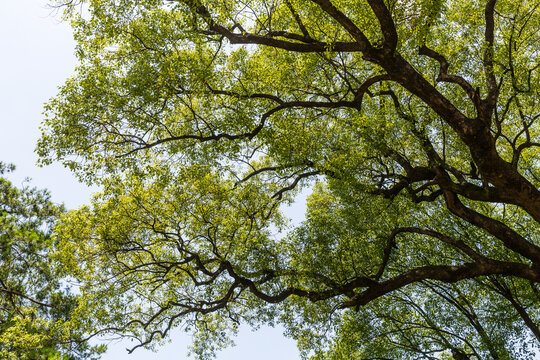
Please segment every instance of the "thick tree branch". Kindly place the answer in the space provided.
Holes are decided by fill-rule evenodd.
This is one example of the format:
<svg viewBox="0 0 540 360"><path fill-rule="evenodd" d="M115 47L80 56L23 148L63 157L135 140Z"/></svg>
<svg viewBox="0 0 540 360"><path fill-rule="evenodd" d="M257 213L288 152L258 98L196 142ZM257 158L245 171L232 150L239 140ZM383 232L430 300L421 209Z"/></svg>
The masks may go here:
<svg viewBox="0 0 540 360"><path fill-rule="evenodd" d="M486 216L468 208L461 202L456 194L448 190L444 190L444 194L447 206L450 211L457 216L486 231L497 238L502 241L507 248L521 255L525 258L533 261L538 267L540 264L540 247L529 242L519 234L506 225L501 222Z"/></svg>
<svg viewBox="0 0 540 360"><path fill-rule="evenodd" d="M448 190L471 200L486 202L500 203L520 205L515 197L498 187L494 187L489 185L484 186L480 186L467 182L456 183L447 178L438 178L437 183L442 189Z"/></svg>
<svg viewBox="0 0 540 360"><path fill-rule="evenodd" d="M390 12L385 4L383 0L367 0L371 8L378 20L385 40L384 45L392 52L395 50L398 42L398 37L393 19L392 18Z"/></svg>
<svg viewBox="0 0 540 360"><path fill-rule="evenodd" d="M468 118L461 112L457 108L420 74L398 53L386 53L374 48L360 29L328 0L312 0L334 19L355 39L356 43L329 45L334 51L352 51L351 46L356 50L362 51L366 60L376 63L384 69L390 78L421 99L455 130L458 135L470 149L473 158L483 178L495 185L506 189L509 194L515 198L517 203L534 217L538 221L540 221L540 191L500 157L496 150L495 143L491 133L488 120L490 112L485 106L478 106L479 112L479 118L473 119ZM186 2L207 22L210 29L228 38L232 43L259 44L296 51L324 51L328 49L328 44L312 43L292 43L253 34L236 34L215 23L207 9L203 6L197 5L196 0L191 0ZM495 3L491 1L486 8L487 20L487 40L491 39L490 30L492 7ZM470 85L454 77L450 77L465 88L470 97L476 99L476 90L471 91ZM384 10L380 10L379 15L384 17ZM393 36L389 33L389 40Z"/></svg>
<svg viewBox="0 0 540 360"><path fill-rule="evenodd" d="M532 268L524 264L488 260L479 262L467 263L460 265L433 265L416 268L382 282L370 286L365 290L359 293L349 300L343 303L342 308L355 307L365 305L371 301L393 291L413 283L425 280L436 280L449 283L453 283L461 280L474 278L479 276L496 275L516 276L536 282L540 282L540 270L537 268Z"/></svg>
<svg viewBox="0 0 540 360"><path fill-rule="evenodd" d="M356 288L370 286L377 283L368 277L358 277L342 285L327 290L317 291L313 291L305 290L293 287L289 287L274 295L268 294L262 291L258 288L257 283L247 278L241 276L236 272L231 264L225 261L225 267L229 275L235 279L235 281L247 287L253 295L268 303L280 303L292 295L306 298L314 302L325 300L349 293ZM272 273L268 276L272 277L277 276L277 273Z"/></svg>
<svg viewBox="0 0 540 360"><path fill-rule="evenodd" d="M372 46L367 38L361 30L354 24L350 18L349 18L332 4L329 0L311 0L320 6L322 10L323 10L341 25L356 41L358 45L360 50L367 56L375 50Z"/></svg>

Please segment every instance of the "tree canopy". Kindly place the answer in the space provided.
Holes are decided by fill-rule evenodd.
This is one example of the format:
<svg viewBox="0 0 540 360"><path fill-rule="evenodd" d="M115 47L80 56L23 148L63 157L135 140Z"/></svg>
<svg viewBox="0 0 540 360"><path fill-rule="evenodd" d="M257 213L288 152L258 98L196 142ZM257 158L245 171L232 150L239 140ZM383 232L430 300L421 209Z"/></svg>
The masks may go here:
<svg viewBox="0 0 540 360"><path fill-rule="evenodd" d="M14 170L14 166L0 162L0 358L8 360L66 360L89 359L103 351L103 346L91 347L83 339L83 335L69 321L71 312L76 306L76 296L68 290L66 279L59 275L59 271L51 255L55 248L51 233L52 226L56 218L64 211L63 206L53 204L47 191L25 186L21 188L15 187L7 178L8 173Z"/></svg>
<svg viewBox="0 0 540 360"><path fill-rule="evenodd" d="M540 254L539 81L540 2L533 1L391 0L218 0L73 0L56 2L73 26L80 65L47 106L38 151L44 164L60 160L86 182L102 185L92 204L65 215L56 227L58 254L67 274L81 280L80 315L86 331L114 333L135 338L138 346L153 346L165 339L172 327L183 327L195 334L193 352L203 359L229 343L239 324L283 324L305 356L321 359L530 359L540 346L539 311ZM294 227L282 211L302 192L309 193L305 221Z"/></svg>

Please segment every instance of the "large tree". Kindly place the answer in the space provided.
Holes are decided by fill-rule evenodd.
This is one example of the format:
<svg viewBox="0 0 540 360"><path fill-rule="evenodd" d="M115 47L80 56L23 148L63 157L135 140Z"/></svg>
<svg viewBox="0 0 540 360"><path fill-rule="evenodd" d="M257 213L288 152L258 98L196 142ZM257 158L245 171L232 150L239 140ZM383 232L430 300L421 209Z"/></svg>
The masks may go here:
<svg viewBox="0 0 540 360"><path fill-rule="evenodd" d="M137 338L142 346L150 346L166 337L171 327L184 326L196 334L194 348L203 358L226 343L239 324L283 323L306 355L331 359L528 359L539 346L540 219L539 116L540 3L534 1L390 0L243 0L74 0L56 3L73 24L80 66L47 106L43 134L38 149L44 163L60 160L86 181L104 187L91 206L69 213L56 229L67 270L83 282L80 316L93 316L88 331L107 331ZM281 211L303 190L309 193L305 222L292 227Z"/></svg>

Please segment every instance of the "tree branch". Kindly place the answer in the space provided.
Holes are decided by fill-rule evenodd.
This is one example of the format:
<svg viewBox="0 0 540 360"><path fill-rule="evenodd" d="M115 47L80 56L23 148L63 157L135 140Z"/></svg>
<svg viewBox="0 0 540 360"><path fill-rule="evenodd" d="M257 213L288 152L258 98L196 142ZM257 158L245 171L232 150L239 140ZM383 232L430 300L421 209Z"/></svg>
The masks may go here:
<svg viewBox="0 0 540 360"><path fill-rule="evenodd" d="M223 36L228 39L231 44L254 44L263 45L295 52L324 52L331 51L350 52L361 51L361 47L355 42L336 42L331 44L317 41L306 43L293 42L276 39L272 37L244 32L240 34L232 31L216 23L207 8L201 4L198 0L181 0L188 6L206 22L210 31ZM303 36L304 40L307 37Z"/></svg>
<svg viewBox="0 0 540 360"><path fill-rule="evenodd" d="M467 207L461 202L456 194L448 190L444 190L444 195L448 209L454 214L479 228L484 230L502 241L507 248L540 265L540 247L529 242L519 234L503 223L479 213Z"/></svg>
<svg viewBox="0 0 540 360"><path fill-rule="evenodd" d="M8 294L25 299L37 305L43 306L46 307L53 308L56 306L46 303L42 302L26 295L22 293L8 288L5 283L1 278L0 281L1 285L2 283L2 288L0 288L0 292L1 291Z"/></svg>
<svg viewBox="0 0 540 360"><path fill-rule="evenodd" d="M168 142L184 140L193 140L201 142L218 141L224 139L232 141L245 139L252 140L264 127L266 122L270 116L284 109L297 108L341 108L343 107L356 108L357 104L353 101L322 102L314 101L300 101L284 102L270 95L264 96L262 94L253 97L268 98L281 103L279 105L263 114L257 126L248 132L237 134L222 133L207 135L199 135L189 134L167 137L148 143L141 138L136 136L131 136L136 140L127 140L123 142L136 143L137 147L127 152L116 156L117 158L127 156L138 151L151 148ZM221 92L221 94L226 95L237 96L233 93Z"/></svg>
<svg viewBox="0 0 540 360"><path fill-rule="evenodd" d="M505 262L493 260L480 261L482 262L467 263L460 265L433 265L416 268L377 284L368 286L368 288L342 304L341 308L355 307L365 305L371 301L393 291L415 282L426 280L436 280L448 283L453 283L461 280L474 278L479 276L494 275L496 274L510 276L516 276L536 282L540 282L540 271L536 268L532 268L524 264Z"/></svg>
<svg viewBox="0 0 540 360"><path fill-rule="evenodd" d="M445 57L439 53L429 48L424 44L419 48L419 54L427 56L439 62L439 72L438 76L436 80L442 82L447 82L456 84L460 86L466 92L468 96L478 108L479 104L479 94L475 90L470 83L460 76L454 75L450 75L447 73L449 66L449 64Z"/></svg>
<svg viewBox="0 0 540 360"><path fill-rule="evenodd" d="M301 31L305 38L313 40L309 34L299 15L292 5L289 0L286 0L285 3L291 12Z"/></svg>
<svg viewBox="0 0 540 360"><path fill-rule="evenodd" d="M395 239L398 234L407 233L413 233L430 236L450 245L458 249L468 256L473 260L478 262L486 260L488 259L477 252L464 243L463 241L452 238L439 232L428 229L424 229L416 227L401 227L393 230L388 239L383 255L383 259L380 267L378 271L374 276L374 280L378 280L383 274L390 257L392 250L395 246Z"/></svg>
<svg viewBox="0 0 540 360"><path fill-rule="evenodd" d="M357 102L358 109L361 109L364 94L367 92L369 93L369 87L372 85L383 81L392 80L392 78L387 74L380 74L367 79L362 83L356 91L354 101Z"/></svg>
<svg viewBox="0 0 540 360"><path fill-rule="evenodd" d="M540 329L537 323L531 318L526 309L512 293L508 286L503 282L494 277L490 278L492 284L494 285L495 291L509 301L512 306L524 321L526 325L531 331L539 343L540 341Z"/></svg>
<svg viewBox="0 0 540 360"><path fill-rule="evenodd" d="M495 76L493 67L494 45L494 15L496 0L488 0L486 3L484 16L486 24L485 27L485 32L484 36L486 44L483 61L486 78L488 93L485 101L486 105L484 116L487 119L491 118L492 113L497 101L499 90Z"/></svg>
<svg viewBox="0 0 540 360"><path fill-rule="evenodd" d="M388 9L385 4L383 0L367 0L371 8L378 20L385 39L384 45L391 51L395 51L398 41L398 37L394 22Z"/></svg>
<svg viewBox="0 0 540 360"><path fill-rule="evenodd" d="M335 20L355 39L360 51L362 51L365 55L369 55L374 49L367 38L361 30L344 14L338 9L328 0L311 0L317 4L329 15Z"/></svg>

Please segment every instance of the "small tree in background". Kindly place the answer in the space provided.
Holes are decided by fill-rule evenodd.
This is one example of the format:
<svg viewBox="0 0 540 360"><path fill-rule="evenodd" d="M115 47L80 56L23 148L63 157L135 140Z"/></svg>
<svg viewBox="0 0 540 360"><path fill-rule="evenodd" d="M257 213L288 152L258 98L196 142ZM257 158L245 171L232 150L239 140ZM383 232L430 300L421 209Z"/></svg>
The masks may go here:
<svg viewBox="0 0 540 360"><path fill-rule="evenodd" d="M77 298L70 293L51 256L55 247L51 232L53 224L64 211L63 206L52 204L48 191L27 187L17 188L5 177L14 170L14 166L0 163L0 358L5 359L21 360L62 359L90 359L103 350L102 346L91 349L88 344L82 340L82 335L68 323L71 312L77 303Z"/></svg>

